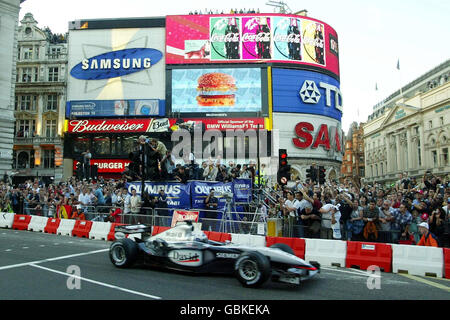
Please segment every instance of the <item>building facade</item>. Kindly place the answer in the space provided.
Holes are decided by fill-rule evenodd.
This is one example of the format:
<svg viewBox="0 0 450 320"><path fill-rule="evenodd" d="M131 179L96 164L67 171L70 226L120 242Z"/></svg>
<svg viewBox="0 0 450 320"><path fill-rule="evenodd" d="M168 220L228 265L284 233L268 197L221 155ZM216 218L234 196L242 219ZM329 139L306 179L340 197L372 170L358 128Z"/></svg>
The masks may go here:
<svg viewBox="0 0 450 320"><path fill-rule="evenodd" d="M367 182L384 182L391 183L398 179L400 173L406 172L409 176L422 177L425 172L429 170L436 175L444 175L450 172L449 154L450 120L450 59L443 63L404 87L376 106L373 113L364 126L365 178Z"/></svg>
<svg viewBox="0 0 450 320"><path fill-rule="evenodd" d="M17 0L0 0L0 41L1 45L0 50L0 112L2 116L0 118L0 173L2 177L5 173L10 175L12 166L12 155L14 131L14 95L17 48L17 29L20 6L21 1Z"/></svg>
<svg viewBox="0 0 450 320"><path fill-rule="evenodd" d="M67 43L64 36L52 34L48 28L44 30L39 28L36 21L31 13L27 13L21 21L18 30L18 41L14 117L15 115L13 157L12 166L16 173L14 179L17 183L26 179L38 177L48 182L53 181L58 182L62 177L62 162L63 142L62 138L64 123L66 95L67 59Z"/></svg>
<svg viewBox="0 0 450 320"><path fill-rule="evenodd" d="M348 133L345 140L345 151L342 163L341 174L341 182L353 182L360 186L361 178L364 178L365 172L364 149L363 131L363 127L364 123L359 123L353 122L351 125Z"/></svg>
<svg viewBox="0 0 450 320"><path fill-rule="evenodd" d="M327 167L327 177L334 179L339 177L343 151L343 136L341 121L343 108L340 87L338 40L336 31L326 23L305 16L267 13L263 14L234 14L167 16L162 18L150 17L143 19L129 18L70 21L69 26L69 50L64 160L64 176L69 178L74 172L83 152L88 149L92 152L91 166L102 177L117 177L128 163L129 153L136 148L136 139L141 135L157 138L165 143L168 148L172 148L171 133L179 128L202 127L204 145L198 149L205 150L207 132L220 131L222 135L218 144L219 154L226 165L231 160L240 164L258 160L266 165L265 174L276 178L278 149L287 149L293 176L306 179L306 170L312 162ZM228 157L228 149L234 149L233 139L223 137L232 129L267 130L268 148L256 156L237 157L237 151ZM225 81L225 91L219 91L200 85L201 79ZM198 164L209 158L197 153L196 147L192 149ZM245 137L244 141L246 150L257 145ZM153 61L147 64L146 59Z"/></svg>

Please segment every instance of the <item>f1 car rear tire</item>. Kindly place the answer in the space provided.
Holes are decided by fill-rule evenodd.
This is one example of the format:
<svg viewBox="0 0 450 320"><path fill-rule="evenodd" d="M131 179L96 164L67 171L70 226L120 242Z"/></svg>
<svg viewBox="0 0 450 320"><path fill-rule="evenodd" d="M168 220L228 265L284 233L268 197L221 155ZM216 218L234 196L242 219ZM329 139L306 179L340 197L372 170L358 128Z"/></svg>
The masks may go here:
<svg viewBox="0 0 450 320"><path fill-rule="evenodd" d="M270 278L271 274L271 266L268 258L260 253L258 252L243 252L238 258L235 263L235 275L240 283L245 287L256 288L260 286L266 282Z"/></svg>
<svg viewBox="0 0 450 320"><path fill-rule="evenodd" d="M277 250L278 249L282 251L290 254L295 255L295 254L293 250L289 245L282 243L276 243L269 247Z"/></svg>
<svg viewBox="0 0 450 320"><path fill-rule="evenodd" d="M136 244L132 239L124 238L113 242L110 248L109 254L111 262L118 268L125 268L130 267L136 262L138 254L138 248Z"/></svg>

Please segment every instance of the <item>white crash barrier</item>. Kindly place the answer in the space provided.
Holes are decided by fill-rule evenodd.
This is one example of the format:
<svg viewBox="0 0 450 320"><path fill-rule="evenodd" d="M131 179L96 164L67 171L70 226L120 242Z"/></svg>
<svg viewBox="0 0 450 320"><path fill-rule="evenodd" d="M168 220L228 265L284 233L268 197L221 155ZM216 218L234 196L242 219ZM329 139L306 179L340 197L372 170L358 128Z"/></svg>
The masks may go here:
<svg viewBox="0 0 450 320"><path fill-rule="evenodd" d="M310 262L316 262L324 266L332 266L345 267L346 263L346 258L347 242L338 240L312 239L305 238L305 261Z"/></svg>
<svg viewBox="0 0 450 320"><path fill-rule="evenodd" d="M59 226L57 230L57 234L60 235L67 235L72 236L72 231L76 222L76 220L68 219L61 219L60 225Z"/></svg>
<svg viewBox="0 0 450 320"><path fill-rule="evenodd" d="M232 232L231 237L231 242L237 244L239 244L252 247L265 247L265 236L254 235L242 234L233 234Z"/></svg>
<svg viewBox="0 0 450 320"><path fill-rule="evenodd" d="M96 221L92 223L92 225L91 229L89 233L89 238L91 239L104 240L106 241L111 229L111 222L98 222Z"/></svg>
<svg viewBox="0 0 450 320"><path fill-rule="evenodd" d="M0 212L0 228L12 228L12 227L14 220L14 213L6 212Z"/></svg>
<svg viewBox="0 0 450 320"><path fill-rule="evenodd" d="M413 275L443 277L444 269L444 264L443 249L435 247L416 246L410 245L400 245L392 244L393 256L393 262L392 273L407 273Z"/></svg>
<svg viewBox="0 0 450 320"><path fill-rule="evenodd" d="M48 217L47 217L32 215L31 218L30 222L27 229L30 231L41 232L43 232L45 227L46 227L48 221Z"/></svg>

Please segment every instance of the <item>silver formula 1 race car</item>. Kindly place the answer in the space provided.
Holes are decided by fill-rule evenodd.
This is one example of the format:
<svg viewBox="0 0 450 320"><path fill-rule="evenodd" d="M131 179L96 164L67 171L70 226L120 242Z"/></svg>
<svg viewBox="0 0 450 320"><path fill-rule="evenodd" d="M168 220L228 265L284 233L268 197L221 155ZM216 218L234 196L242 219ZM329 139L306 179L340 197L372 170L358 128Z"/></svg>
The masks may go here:
<svg viewBox="0 0 450 320"><path fill-rule="evenodd" d="M236 244L229 242L224 243L212 241L207 238L206 234L201 231L195 231L192 223L188 221L178 224L174 227L151 237L151 226L145 225L129 225L116 227L116 240L110 246L109 254L111 262L118 268L130 267L138 263L142 263L146 265L197 273L205 273L234 274L241 284L246 287L259 287L270 278L275 281L293 284L297 284L312 277L320 272L320 264L310 264L294 255L293 249L284 244L275 244L270 247L253 247ZM140 238L136 237L132 240L126 237L134 234L141 234Z"/></svg>

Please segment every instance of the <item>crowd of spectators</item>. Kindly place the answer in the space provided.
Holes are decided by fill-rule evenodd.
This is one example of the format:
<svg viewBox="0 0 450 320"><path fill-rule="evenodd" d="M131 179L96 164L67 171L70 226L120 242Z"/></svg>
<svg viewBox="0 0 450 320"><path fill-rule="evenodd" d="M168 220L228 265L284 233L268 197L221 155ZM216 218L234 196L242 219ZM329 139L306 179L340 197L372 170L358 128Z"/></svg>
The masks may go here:
<svg viewBox="0 0 450 320"><path fill-rule="evenodd" d="M449 247L450 199L450 182L448 176L440 178L428 172L421 179L408 178L406 173L400 175L400 179L394 184L386 186L377 184L369 185L365 184L361 185L348 181L344 183L328 182L320 186L311 182L308 178L305 182L296 181L294 186L281 188L283 190L272 190L270 199L277 199L273 201L266 199L268 207L267 214L268 218L278 218L283 220L283 235L288 236L392 243L415 244L422 244L430 238L431 242L441 247Z"/></svg>
<svg viewBox="0 0 450 320"><path fill-rule="evenodd" d="M397 182L388 186L363 184L359 185L350 181L340 183L329 181L320 186L309 180L292 182L282 188L276 185L264 186L264 205L259 207L267 218L278 218L282 222L285 236L411 244L424 243L422 234L426 233L426 238L432 237L440 247L449 247L450 193L450 183L448 175L440 178L428 173L417 179L408 177L404 173ZM145 191L142 196L129 193L125 187L126 181L137 181L129 176L130 172L126 169L121 179L114 179L94 181L72 177L68 181L57 184L44 185L39 179L29 180L19 185L14 185L5 181L0 181L0 211L77 219L90 219L89 212L103 213L108 221L119 222L122 214L150 214L152 209L167 208L167 197L162 190L157 197L151 197ZM190 180L220 181L226 182L236 178L252 178L254 182L258 176L256 162L240 165L230 161L226 166L221 159L204 161L198 166L192 154L185 158L183 164L176 164L168 149L165 158L161 163L168 166L166 179L184 183ZM265 165L261 164L261 175L265 176ZM158 215L169 215L169 211L158 211Z"/></svg>

